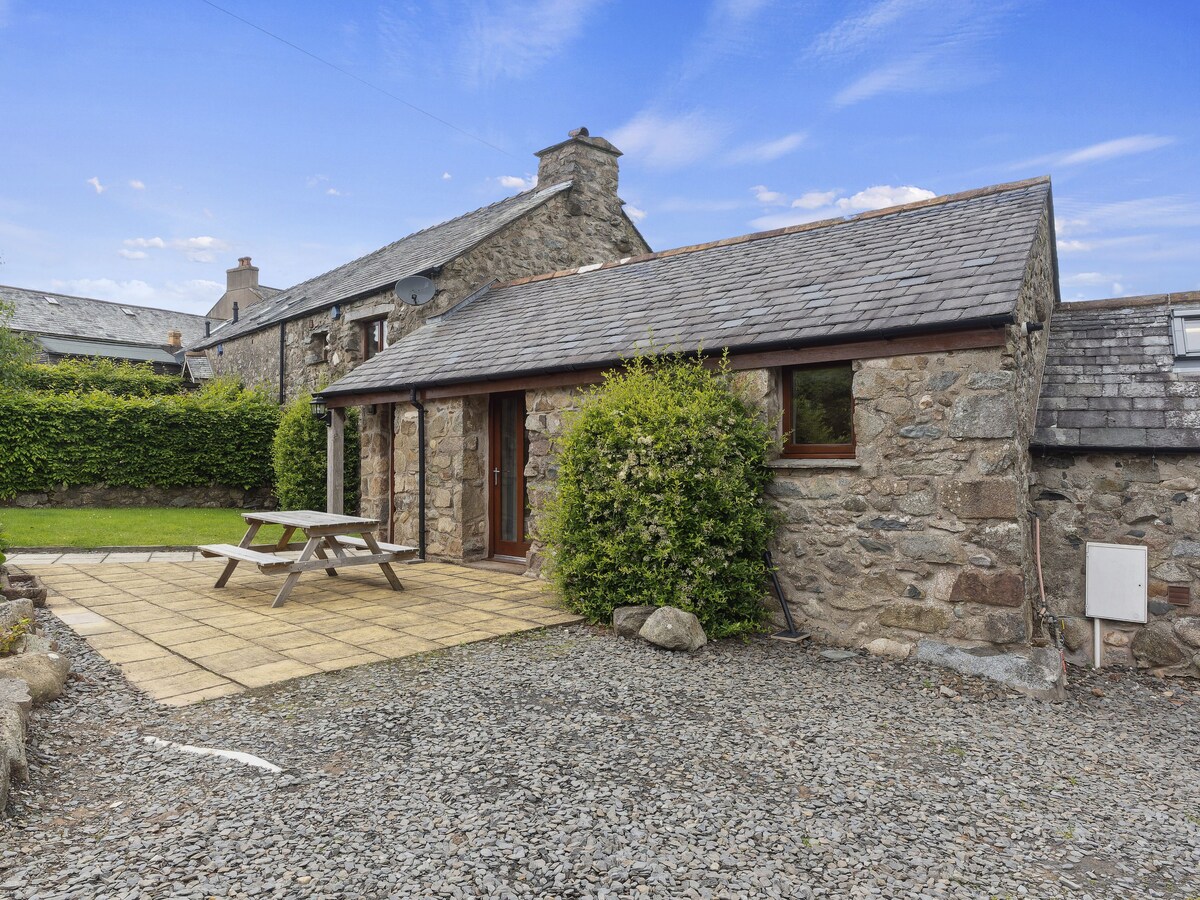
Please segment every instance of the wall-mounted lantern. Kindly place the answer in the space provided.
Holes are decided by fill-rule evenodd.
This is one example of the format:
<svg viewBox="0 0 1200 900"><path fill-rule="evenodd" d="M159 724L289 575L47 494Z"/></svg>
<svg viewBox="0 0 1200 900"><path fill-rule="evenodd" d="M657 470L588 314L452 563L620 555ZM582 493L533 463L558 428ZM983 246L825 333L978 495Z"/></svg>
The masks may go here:
<svg viewBox="0 0 1200 900"><path fill-rule="evenodd" d="M310 407L313 418L317 421L327 426L331 425L332 417L332 413L327 407L325 400L318 396L314 396L310 402Z"/></svg>
<svg viewBox="0 0 1200 900"><path fill-rule="evenodd" d="M335 303L331 309L331 317L334 321L340 319L341 315L341 309L340 304Z"/></svg>

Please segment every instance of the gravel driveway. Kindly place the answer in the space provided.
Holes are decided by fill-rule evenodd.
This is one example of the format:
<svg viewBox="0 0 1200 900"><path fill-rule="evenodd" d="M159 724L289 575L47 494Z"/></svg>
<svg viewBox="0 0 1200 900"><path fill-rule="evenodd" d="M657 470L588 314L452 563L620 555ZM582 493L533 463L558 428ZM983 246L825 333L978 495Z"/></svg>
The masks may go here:
<svg viewBox="0 0 1200 900"><path fill-rule="evenodd" d="M1067 703L1039 705L924 666L861 659L829 664L809 650L766 640L720 643L692 656L672 655L575 626L324 675L184 709L164 709L137 694L102 660L52 620L47 622L84 675L62 700L34 714L33 774L0 834L0 896L13 898L202 897L735 897L1200 898L1200 684L1077 672ZM235 762L147 747L149 736L254 753L284 768L277 776Z"/></svg>

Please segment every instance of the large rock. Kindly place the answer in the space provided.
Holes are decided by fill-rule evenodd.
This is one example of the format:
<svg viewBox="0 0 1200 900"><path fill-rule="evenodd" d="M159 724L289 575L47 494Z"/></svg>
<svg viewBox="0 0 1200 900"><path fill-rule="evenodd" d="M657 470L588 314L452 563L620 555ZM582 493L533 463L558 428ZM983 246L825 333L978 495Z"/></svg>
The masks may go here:
<svg viewBox="0 0 1200 900"><path fill-rule="evenodd" d="M1019 573L1011 572L988 573L971 570L965 570L959 574L951 590L950 602L967 602L998 606L1019 607L1024 604L1025 594L1025 585L1023 576Z"/></svg>
<svg viewBox="0 0 1200 900"><path fill-rule="evenodd" d="M672 650L694 651L704 646L708 641L696 615L671 607L661 607L653 612L646 620L639 633L640 637L649 642L665 649Z"/></svg>
<svg viewBox="0 0 1200 900"><path fill-rule="evenodd" d="M28 775L25 747L27 733L28 713L17 706L0 703L0 780L3 780L3 770L7 764L9 777L23 781L27 779ZM0 795L4 792L7 784L0 785ZM0 801L0 813L3 813L3 803Z"/></svg>
<svg viewBox="0 0 1200 900"><path fill-rule="evenodd" d="M7 601L0 601L0 650L4 650L3 641L7 635L24 621L27 627L32 627L35 617L33 602L28 599L18 599Z"/></svg>
<svg viewBox="0 0 1200 900"><path fill-rule="evenodd" d="M23 680L12 678L0 678L0 709L8 706L15 707L28 714L32 707L32 698L30 694L28 684Z"/></svg>
<svg viewBox="0 0 1200 900"><path fill-rule="evenodd" d="M17 572L10 572L5 576L0 576L0 593L8 600L25 599L32 601L35 607L42 608L46 606L47 590L43 583L34 575Z"/></svg>
<svg viewBox="0 0 1200 900"><path fill-rule="evenodd" d="M1065 685L1060 656L1057 651L1049 648L1032 648L1026 653L1000 652L992 648L965 648L953 646L931 639L923 639L917 643L917 658L921 661L947 667L968 675L984 677L1002 684L1012 689L1038 699L1057 700L1065 698Z"/></svg>
<svg viewBox="0 0 1200 900"><path fill-rule="evenodd" d="M878 638L868 643L865 648L869 654L893 660L902 660L908 658L912 649L912 644L893 640L888 638Z"/></svg>
<svg viewBox="0 0 1200 900"><path fill-rule="evenodd" d="M1175 620L1173 628L1175 635L1186 644L1192 647L1200 647L1200 617L1186 617Z"/></svg>
<svg viewBox="0 0 1200 900"><path fill-rule="evenodd" d="M1170 623L1162 622L1148 625L1138 630L1130 646L1135 658L1140 665L1148 667L1157 667L1174 666L1184 661L1184 655L1172 634Z"/></svg>
<svg viewBox="0 0 1200 900"><path fill-rule="evenodd" d="M33 652L0 658L0 679L14 678L26 681L34 706L61 697L63 685L71 668L70 660L56 652Z"/></svg>
<svg viewBox="0 0 1200 900"><path fill-rule="evenodd" d="M637 637L644 624L656 608L648 605L640 605L638 606L626 606L615 608L613 612L612 621L613 629L618 637Z"/></svg>

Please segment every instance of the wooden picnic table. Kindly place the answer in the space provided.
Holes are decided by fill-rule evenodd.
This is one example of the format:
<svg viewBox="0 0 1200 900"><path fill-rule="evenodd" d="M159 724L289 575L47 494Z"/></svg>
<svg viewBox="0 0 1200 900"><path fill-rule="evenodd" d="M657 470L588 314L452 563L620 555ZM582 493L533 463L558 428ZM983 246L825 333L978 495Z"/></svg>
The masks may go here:
<svg viewBox="0 0 1200 900"><path fill-rule="evenodd" d="M240 562L254 563L265 574L287 574L286 578L271 607L283 605L302 573L323 568L328 576L337 576L340 567L378 564L393 590L404 590L390 563L412 559L418 551L415 547L378 543L372 531L379 526L379 520L309 510L243 513L249 527L238 545L225 544L205 545L198 548L203 556L229 559L214 587L223 588ZM282 537L274 544L253 544L253 540L260 528L267 524L277 524L285 528ZM278 555L291 550L301 550L297 559ZM304 532L305 542L291 540L297 531ZM366 550L366 554L349 552Z"/></svg>

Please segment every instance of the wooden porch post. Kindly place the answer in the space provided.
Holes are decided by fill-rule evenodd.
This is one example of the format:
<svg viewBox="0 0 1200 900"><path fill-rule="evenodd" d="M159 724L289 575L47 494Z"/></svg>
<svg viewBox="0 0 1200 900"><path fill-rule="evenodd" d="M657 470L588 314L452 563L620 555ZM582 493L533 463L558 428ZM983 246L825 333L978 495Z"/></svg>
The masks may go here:
<svg viewBox="0 0 1200 900"><path fill-rule="evenodd" d="M344 435L346 419L346 408L336 407L331 409L331 420L327 430L327 513L342 514L344 506Z"/></svg>

